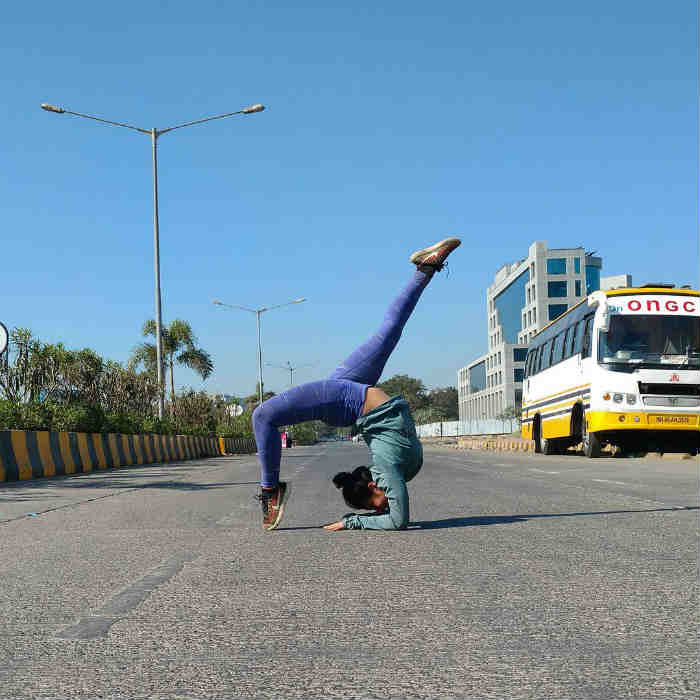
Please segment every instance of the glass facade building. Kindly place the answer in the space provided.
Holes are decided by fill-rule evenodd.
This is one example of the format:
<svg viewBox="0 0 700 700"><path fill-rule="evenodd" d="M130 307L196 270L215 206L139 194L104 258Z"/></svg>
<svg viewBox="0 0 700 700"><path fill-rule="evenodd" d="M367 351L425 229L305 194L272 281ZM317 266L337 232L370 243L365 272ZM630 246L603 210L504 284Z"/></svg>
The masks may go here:
<svg viewBox="0 0 700 700"><path fill-rule="evenodd" d="M514 344L518 343L518 334L522 327L521 320L521 311L526 302L526 286L530 281L530 273L529 268L522 273L507 287L494 298L494 303L498 313L498 321L503 330L503 340L507 343Z"/></svg>
<svg viewBox="0 0 700 700"><path fill-rule="evenodd" d="M486 387L486 362L484 360L471 368L470 376L471 392L476 392L484 390Z"/></svg>

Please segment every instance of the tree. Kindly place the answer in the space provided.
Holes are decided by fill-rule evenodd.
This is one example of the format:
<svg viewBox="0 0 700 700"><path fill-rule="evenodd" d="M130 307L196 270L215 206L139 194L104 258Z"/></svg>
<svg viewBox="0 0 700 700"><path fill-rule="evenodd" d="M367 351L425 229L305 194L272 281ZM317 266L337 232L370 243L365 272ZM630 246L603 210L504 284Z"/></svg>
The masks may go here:
<svg viewBox="0 0 700 700"><path fill-rule="evenodd" d="M412 411L427 407L429 403L425 387L422 380L410 377L405 375L395 375L389 379L377 385L381 389L390 396L399 394L403 396L408 403Z"/></svg>
<svg viewBox="0 0 700 700"><path fill-rule="evenodd" d="M416 425L423 425L433 423L448 421L447 415L443 409L430 406L416 410L413 414Z"/></svg>
<svg viewBox="0 0 700 700"><path fill-rule="evenodd" d="M500 414L496 418L503 421L509 421L510 423L511 432L513 432L513 422L516 418L519 425L521 421L521 413L514 406L510 405Z"/></svg>
<svg viewBox="0 0 700 700"><path fill-rule="evenodd" d="M176 319L168 327L161 327L161 334L163 370L169 369L170 378L171 410L174 410L175 399L174 378L174 363L188 367L197 373L205 381L213 371L214 366L209 354L202 349L196 347L197 340L189 323L181 319ZM134 369L142 364L148 373L157 374L157 349L155 344L149 343L143 343L133 349L128 368ZM142 336L156 335L156 326L155 321L151 319L144 324L142 331Z"/></svg>
<svg viewBox="0 0 700 700"><path fill-rule="evenodd" d="M440 420L451 421L459 420L458 393L455 387L450 386L448 387L434 389L429 392L428 397L430 407L435 409L443 413L445 417Z"/></svg>

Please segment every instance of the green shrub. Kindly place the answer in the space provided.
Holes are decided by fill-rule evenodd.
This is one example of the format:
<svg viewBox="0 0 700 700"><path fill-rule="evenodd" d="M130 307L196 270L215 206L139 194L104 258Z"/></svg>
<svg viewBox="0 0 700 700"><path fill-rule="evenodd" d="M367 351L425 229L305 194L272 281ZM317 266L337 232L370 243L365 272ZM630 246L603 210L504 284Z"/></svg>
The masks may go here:
<svg viewBox="0 0 700 700"><path fill-rule="evenodd" d="M60 431L94 433L100 432L104 422L104 415L101 408L87 404L74 404L72 405L58 405L53 407L52 412L52 429L56 431Z"/></svg>
<svg viewBox="0 0 700 700"><path fill-rule="evenodd" d="M19 406L14 402L6 400L0 400L0 430L21 429L21 412Z"/></svg>
<svg viewBox="0 0 700 700"><path fill-rule="evenodd" d="M47 403L35 402L24 404L19 404L20 418L19 424L23 430L51 430L52 426L52 408L54 407Z"/></svg>

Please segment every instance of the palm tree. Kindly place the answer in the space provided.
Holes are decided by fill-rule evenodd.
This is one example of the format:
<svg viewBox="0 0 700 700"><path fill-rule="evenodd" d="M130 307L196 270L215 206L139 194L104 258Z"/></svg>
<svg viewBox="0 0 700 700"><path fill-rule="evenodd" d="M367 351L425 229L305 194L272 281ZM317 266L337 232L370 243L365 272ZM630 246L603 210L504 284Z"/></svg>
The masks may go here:
<svg viewBox="0 0 700 700"><path fill-rule="evenodd" d="M188 367L200 375L204 381L213 371L214 366L210 355L202 349L196 347L197 340L189 323L181 319L176 319L167 327L162 327L161 334L163 361L163 375L168 368L170 375L171 405L174 405L175 398L174 381L174 363ZM155 374L157 370L157 356L156 345L152 343L143 343L134 348L129 363L129 367L135 370L141 363L146 370ZM156 332L155 320L150 319L143 325L142 336L155 336Z"/></svg>

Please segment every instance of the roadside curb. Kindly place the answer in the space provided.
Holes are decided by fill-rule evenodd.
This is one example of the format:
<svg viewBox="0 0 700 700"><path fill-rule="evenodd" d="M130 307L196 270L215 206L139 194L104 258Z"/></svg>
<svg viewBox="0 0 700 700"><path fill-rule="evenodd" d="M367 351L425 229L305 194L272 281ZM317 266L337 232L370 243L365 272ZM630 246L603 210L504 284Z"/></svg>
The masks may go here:
<svg viewBox="0 0 700 700"><path fill-rule="evenodd" d="M232 454L256 452L255 440L247 439L173 435L138 435L12 430L0 430L0 483L35 479L84 473L111 468L157 464Z"/></svg>
<svg viewBox="0 0 700 700"><path fill-rule="evenodd" d="M487 437L459 437L455 438L422 440L425 446L438 446L461 450L498 451L503 452L518 452L535 454L535 441L522 439ZM697 457L687 453L665 453L661 455L654 453L649 453L642 458L658 458L680 460L696 459ZM602 450L606 453L613 452L608 445ZM581 445L574 446L574 451L581 451Z"/></svg>

